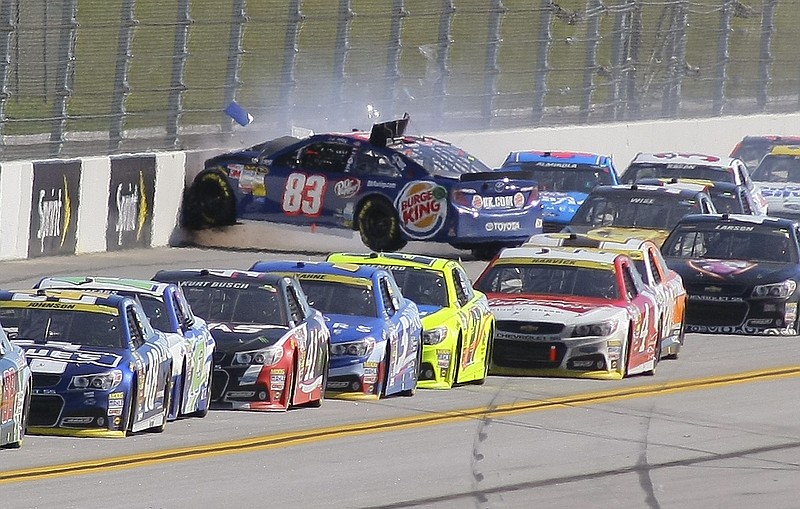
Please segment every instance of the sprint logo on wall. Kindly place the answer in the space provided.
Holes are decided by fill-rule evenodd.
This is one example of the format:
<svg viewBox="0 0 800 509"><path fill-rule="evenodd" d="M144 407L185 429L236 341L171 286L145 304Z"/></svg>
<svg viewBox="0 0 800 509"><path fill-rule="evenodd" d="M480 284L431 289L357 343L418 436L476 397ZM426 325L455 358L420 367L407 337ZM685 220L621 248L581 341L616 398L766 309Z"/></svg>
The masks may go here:
<svg viewBox="0 0 800 509"><path fill-rule="evenodd" d="M148 247L151 241L152 229L152 209L154 198L155 174L155 156L116 157L111 159L111 175L109 191L108 216L106 235L107 250L111 251L139 247Z"/></svg>
<svg viewBox="0 0 800 509"><path fill-rule="evenodd" d="M81 166L80 161L45 161L33 163L33 189L28 254L29 258L53 255L74 254L77 242L76 232L79 201Z"/></svg>

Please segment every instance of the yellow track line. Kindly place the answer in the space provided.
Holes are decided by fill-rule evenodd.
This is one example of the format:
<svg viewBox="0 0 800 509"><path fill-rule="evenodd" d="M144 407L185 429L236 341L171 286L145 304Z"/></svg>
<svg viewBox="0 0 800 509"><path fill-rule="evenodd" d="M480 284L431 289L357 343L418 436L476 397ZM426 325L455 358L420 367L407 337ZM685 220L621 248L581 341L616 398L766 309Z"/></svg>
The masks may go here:
<svg viewBox="0 0 800 509"><path fill-rule="evenodd" d="M0 484L139 467L235 453L287 447L317 441L402 429L431 426L487 417L495 418L529 412L574 406L604 403L635 398L639 398L715 388L743 383L800 377L800 365L726 375L624 388L620 389L565 396L542 400L526 401L492 407L481 407L456 411L429 413L406 417L276 434L237 440L92 460L0 472Z"/></svg>

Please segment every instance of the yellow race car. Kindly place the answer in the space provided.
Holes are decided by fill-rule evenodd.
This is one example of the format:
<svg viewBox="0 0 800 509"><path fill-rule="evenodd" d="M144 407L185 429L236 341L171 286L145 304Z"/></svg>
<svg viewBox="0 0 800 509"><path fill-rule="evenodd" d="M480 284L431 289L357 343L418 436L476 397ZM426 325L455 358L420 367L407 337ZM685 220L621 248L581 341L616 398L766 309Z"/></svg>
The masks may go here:
<svg viewBox="0 0 800 509"><path fill-rule="evenodd" d="M488 371L494 327L494 318L489 309L487 297L472 288L472 284L461 264L454 260L400 253L362 254L332 253L327 260L331 262L381 266L392 272L404 296L414 301L418 305L423 327L423 350L417 387L435 389L450 389L454 384L468 382L483 383Z"/></svg>

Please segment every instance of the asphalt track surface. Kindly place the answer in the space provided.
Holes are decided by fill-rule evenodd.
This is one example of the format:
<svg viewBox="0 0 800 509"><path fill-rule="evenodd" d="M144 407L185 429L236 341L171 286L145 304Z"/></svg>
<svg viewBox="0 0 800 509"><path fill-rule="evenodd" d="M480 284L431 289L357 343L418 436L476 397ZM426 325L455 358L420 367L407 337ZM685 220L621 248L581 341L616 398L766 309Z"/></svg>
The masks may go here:
<svg viewBox="0 0 800 509"><path fill-rule="evenodd" d="M237 507L344 508L556 508L591 507L638 508L800 508L800 360L798 338L690 335L679 359L660 363L655 377L638 376L619 381L604 381L490 376L484 386L466 385L447 391L418 391L415 396L365 402L326 400L322 408L300 408L281 413L211 411L205 419L183 419L169 424L163 434L142 433L123 439L105 439L28 436L21 450L0 449L0 508L70 508L107 506L136 508ZM184 248L166 248L113 253L2 262L0 288L26 288L45 275L111 275L148 278L159 269L189 267L246 268L259 259L322 259L309 248L300 253ZM454 256L464 255L447 247L411 244L407 251ZM474 278L486 264L464 257L467 270ZM334 249L365 250L359 243L346 239Z"/></svg>

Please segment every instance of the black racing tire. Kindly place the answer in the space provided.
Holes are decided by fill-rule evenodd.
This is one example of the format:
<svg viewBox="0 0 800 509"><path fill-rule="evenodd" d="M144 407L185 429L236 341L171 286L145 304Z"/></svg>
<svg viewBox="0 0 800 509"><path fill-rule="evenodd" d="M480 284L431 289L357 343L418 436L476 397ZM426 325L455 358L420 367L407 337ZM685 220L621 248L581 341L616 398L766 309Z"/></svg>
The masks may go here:
<svg viewBox="0 0 800 509"><path fill-rule="evenodd" d="M226 176L220 168L205 170L198 174L184 194L182 220L183 226L189 229L195 230L233 225L236 220L236 207L235 196Z"/></svg>
<svg viewBox="0 0 800 509"><path fill-rule="evenodd" d="M10 449L17 449L21 447L24 441L25 435L27 431L28 416L29 414L31 401L32 387L32 383L29 383L26 389L20 426L20 436L18 441L9 443L5 446Z"/></svg>
<svg viewBox="0 0 800 509"><path fill-rule="evenodd" d="M399 218L395 209L386 199L373 197L366 200L359 209L357 216L356 227L360 234L362 242L370 249L376 252L390 252L400 250L407 244L407 240L402 237Z"/></svg>

